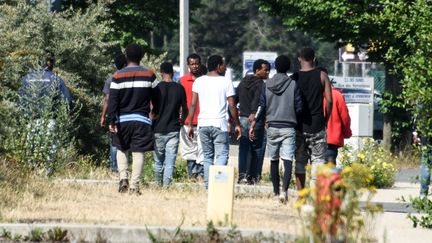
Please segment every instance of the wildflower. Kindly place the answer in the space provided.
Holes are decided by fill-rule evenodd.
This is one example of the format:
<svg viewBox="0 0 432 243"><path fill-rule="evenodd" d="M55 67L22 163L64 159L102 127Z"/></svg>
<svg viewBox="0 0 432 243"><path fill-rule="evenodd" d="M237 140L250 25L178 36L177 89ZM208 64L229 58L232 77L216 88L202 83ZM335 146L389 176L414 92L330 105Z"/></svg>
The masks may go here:
<svg viewBox="0 0 432 243"><path fill-rule="evenodd" d="M352 172L354 170L350 167L346 167L342 170L342 174L348 174Z"/></svg>
<svg viewBox="0 0 432 243"><path fill-rule="evenodd" d="M302 189L302 190L298 192L298 196L300 197L304 197L308 195L311 191L311 189L309 188L306 188Z"/></svg>
<svg viewBox="0 0 432 243"><path fill-rule="evenodd" d="M376 187L374 186L369 186L367 189L368 191L372 193L376 193Z"/></svg>
<svg viewBox="0 0 432 243"><path fill-rule="evenodd" d="M357 157L363 160L364 159L366 158L365 154L360 152L360 153L357 154Z"/></svg>
<svg viewBox="0 0 432 243"><path fill-rule="evenodd" d="M306 203L305 199L301 199L297 200L294 204L295 209L296 208L300 208Z"/></svg>

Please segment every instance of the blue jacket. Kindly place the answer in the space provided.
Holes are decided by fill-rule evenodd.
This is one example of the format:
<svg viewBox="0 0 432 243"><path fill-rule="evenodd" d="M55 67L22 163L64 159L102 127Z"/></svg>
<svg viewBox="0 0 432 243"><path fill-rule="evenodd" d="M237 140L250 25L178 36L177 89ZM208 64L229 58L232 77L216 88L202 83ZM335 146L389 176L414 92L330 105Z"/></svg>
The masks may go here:
<svg viewBox="0 0 432 243"><path fill-rule="evenodd" d="M56 75L49 69L45 68L44 70L40 70L34 71L26 75L22 80L22 85L19 92L20 96L30 99L36 102L40 99L51 94L52 96L51 92L58 92L55 98L58 99L60 98L66 100L69 106L72 100L72 96L69 91L65 84L63 79Z"/></svg>

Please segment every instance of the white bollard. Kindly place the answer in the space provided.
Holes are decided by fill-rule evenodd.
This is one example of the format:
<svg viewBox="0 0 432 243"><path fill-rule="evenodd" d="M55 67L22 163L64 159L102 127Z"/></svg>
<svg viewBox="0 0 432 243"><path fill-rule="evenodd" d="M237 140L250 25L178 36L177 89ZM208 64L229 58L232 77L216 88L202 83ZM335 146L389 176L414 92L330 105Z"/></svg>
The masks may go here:
<svg viewBox="0 0 432 243"><path fill-rule="evenodd" d="M225 166L211 165L209 171L208 199L208 211L207 209L208 220L211 221L215 224L231 225L232 223L233 206L234 196L234 166Z"/></svg>

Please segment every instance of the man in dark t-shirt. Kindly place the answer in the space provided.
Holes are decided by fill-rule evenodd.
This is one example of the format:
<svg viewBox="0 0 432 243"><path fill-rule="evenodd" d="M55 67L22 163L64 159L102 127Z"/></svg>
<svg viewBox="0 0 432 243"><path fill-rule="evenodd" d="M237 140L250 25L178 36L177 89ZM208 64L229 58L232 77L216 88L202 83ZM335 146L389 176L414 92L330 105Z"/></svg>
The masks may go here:
<svg viewBox="0 0 432 243"><path fill-rule="evenodd" d="M155 148L154 152L155 166L155 178L158 185L169 186L171 182L175 166L175 163L178 149L180 128L188 114L188 109L186 99L186 94L183 86L177 83L172 81L173 73L173 67L171 63L166 62L161 64L160 69L162 75L163 81L156 86L156 92L155 99L158 106L153 112L154 114L158 114L155 121L153 123L153 128L155 135Z"/></svg>
<svg viewBox="0 0 432 243"><path fill-rule="evenodd" d="M312 180L315 181L315 173L317 165L324 164L326 160L327 143L326 138L326 124L331 113L332 104L331 85L327 74L314 66L315 58L314 50L310 48L303 48L300 52L298 59L301 67L298 73L297 82L302 98L303 108L301 114L298 118L297 132L296 137L296 163L302 166L296 166L296 172L297 186L300 191L305 185L305 167L310 159L312 167ZM326 102L326 112L327 116L324 115L323 102L324 97Z"/></svg>

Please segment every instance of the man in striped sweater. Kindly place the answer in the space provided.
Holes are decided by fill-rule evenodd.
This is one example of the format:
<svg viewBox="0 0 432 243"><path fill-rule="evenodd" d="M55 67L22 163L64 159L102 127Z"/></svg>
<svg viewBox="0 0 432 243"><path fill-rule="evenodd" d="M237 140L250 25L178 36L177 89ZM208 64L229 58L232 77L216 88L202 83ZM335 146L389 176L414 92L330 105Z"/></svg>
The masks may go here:
<svg viewBox="0 0 432 243"><path fill-rule="evenodd" d="M142 47L136 44L129 44L126 48L126 52L127 66L114 74L111 82L108 112L109 129L113 134L113 144L118 149L117 154L118 167L120 179L119 192L125 192L129 189L128 174L127 169L128 165L126 151L130 150L132 153L132 169L130 193L140 195L139 184L144 161L144 152L153 150L154 144L153 135L151 127L152 122L150 118L150 105L152 98L152 92L153 83L157 76L151 71L139 65L144 53ZM154 102L153 107L158 106Z"/></svg>

